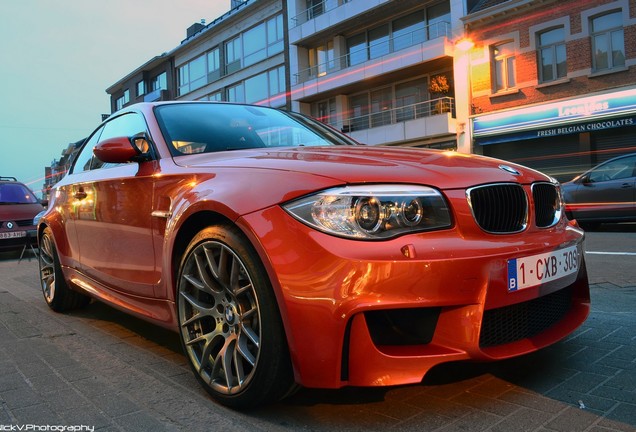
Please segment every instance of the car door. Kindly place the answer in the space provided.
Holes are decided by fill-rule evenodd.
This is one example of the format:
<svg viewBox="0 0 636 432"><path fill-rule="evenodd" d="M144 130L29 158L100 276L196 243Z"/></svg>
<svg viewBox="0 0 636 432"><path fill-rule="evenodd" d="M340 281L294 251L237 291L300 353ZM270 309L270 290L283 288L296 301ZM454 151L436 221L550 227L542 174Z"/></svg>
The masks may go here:
<svg viewBox="0 0 636 432"><path fill-rule="evenodd" d="M573 196L576 210L574 216L583 220L610 221L617 221L623 219L633 218L636 211L636 179L635 175L636 155L611 160L595 168L582 177Z"/></svg>
<svg viewBox="0 0 636 432"><path fill-rule="evenodd" d="M90 278L119 291L139 296L153 296L154 288L160 277L155 265L151 218L153 195L153 161L137 163L115 164L106 164L93 155L90 168L77 175L71 193L76 199L76 209L74 222L79 252L81 271ZM105 124L98 141L120 136L130 137L139 133L147 133L146 123L140 113L128 113L113 119Z"/></svg>

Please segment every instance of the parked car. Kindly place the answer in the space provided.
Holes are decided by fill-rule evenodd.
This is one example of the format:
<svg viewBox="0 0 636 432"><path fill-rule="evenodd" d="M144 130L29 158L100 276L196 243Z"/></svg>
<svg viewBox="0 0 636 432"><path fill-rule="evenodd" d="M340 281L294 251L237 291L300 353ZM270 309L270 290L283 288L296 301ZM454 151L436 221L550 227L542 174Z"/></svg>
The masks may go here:
<svg viewBox="0 0 636 432"><path fill-rule="evenodd" d="M318 121L297 114L247 105L203 102L164 102L133 105L114 114L88 138L65 178L55 186L49 208L38 225L43 297L53 310L62 312L86 305L92 297L139 317L178 331L188 362L201 385L220 403L239 409L278 400L298 386L326 388L420 383L428 369L445 361L506 359L538 350L567 336L586 320L591 302L582 246L583 232L565 218L559 183L535 171L496 160L447 151L363 146Z"/></svg>
<svg viewBox="0 0 636 432"><path fill-rule="evenodd" d="M566 205L566 211L569 218L576 219L583 227L593 227L604 222L636 222L636 153L615 157L600 164L572 180L562 185L563 194Z"/></svg>
<svg viewBox="0 0 636 432"><path fill-rule="evenodd" d="M37 241L36 237L36 228L33 222L34 216L43 209L42 203L38 200L33 192L24 184L20 182L14 177L0 177L0 250L21 249L26 244L35 246Z"/></svg>

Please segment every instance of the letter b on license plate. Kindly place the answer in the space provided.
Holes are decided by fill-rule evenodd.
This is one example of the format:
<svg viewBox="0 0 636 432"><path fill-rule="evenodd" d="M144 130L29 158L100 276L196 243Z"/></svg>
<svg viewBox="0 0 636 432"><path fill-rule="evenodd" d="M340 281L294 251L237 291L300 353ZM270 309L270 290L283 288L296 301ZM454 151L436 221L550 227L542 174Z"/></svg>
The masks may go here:
<svg viewBox="0 0 636 432"><path fill-rule="evenodd" d="M579 264L579 257L576 245L568 248L546 253L520 258L508 260L508 292L540 285L566 276L577 272Z"/></svg>

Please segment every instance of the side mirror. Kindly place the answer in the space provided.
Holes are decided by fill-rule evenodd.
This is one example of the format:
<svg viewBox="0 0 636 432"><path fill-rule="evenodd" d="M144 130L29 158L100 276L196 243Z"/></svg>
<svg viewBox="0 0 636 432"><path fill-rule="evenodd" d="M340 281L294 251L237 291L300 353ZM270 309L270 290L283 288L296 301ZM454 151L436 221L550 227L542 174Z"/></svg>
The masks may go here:
<svg viewBox="0 0 636 432"><path fill-rule="evenodd" d="M150 151L151 147L148 139L145 134L140 134L131 138L125 137L115 137L106 139L100 142L94 147L93 152L97 158L106 163L116 163L139 162L151 159Z"/></svg>
<svg viewBox="0 0 636 432"><path fill-rule="evenodd" d="M48 208L48 199L43 199L41 200L40 201L41 205L46 208L47 206Z"/></svg>
<svg viewBox="0 0 636 432"><path fill-rule="evenodd" d="M123 163L130 162L132 158L138 155L137 149L131 145L129 138L125 137L113 137L100 142L94 147L93 152L98 159L107 163Z"/></svg>

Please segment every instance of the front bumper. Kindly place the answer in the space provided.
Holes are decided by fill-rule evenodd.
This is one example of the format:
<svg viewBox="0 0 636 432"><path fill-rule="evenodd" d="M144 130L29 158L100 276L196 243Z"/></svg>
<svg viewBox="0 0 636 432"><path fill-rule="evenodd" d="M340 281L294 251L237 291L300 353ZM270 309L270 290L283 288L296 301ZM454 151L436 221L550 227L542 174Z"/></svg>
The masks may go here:
<svg viewBox="0 0 636 432"><path fill-rule="evenodd" d="M583 233L563 222L552 228L511 235L488 235L478 230L460 230L458 223L453 229L405 236L382 242L355 241L333 237L313 230L296 221L279 208L272 208L250 215L241 222L253 241L270 274L285 326L297 382L308 387L336 388L348 385L363 386L392 385L420 382L429 368L444 362L470 359L491 360L508 358L532 352L564 338L583 323L589 312L589 289L583 254ZM509 293L507 284L507 261L576 245L580 259L578 272L542 285ZM518 319L518 314L539 315L554 300L561 305L529 330L524 328L527 319ZM493 334L479 342L485 331Z"/></svg>

